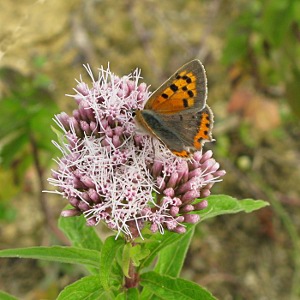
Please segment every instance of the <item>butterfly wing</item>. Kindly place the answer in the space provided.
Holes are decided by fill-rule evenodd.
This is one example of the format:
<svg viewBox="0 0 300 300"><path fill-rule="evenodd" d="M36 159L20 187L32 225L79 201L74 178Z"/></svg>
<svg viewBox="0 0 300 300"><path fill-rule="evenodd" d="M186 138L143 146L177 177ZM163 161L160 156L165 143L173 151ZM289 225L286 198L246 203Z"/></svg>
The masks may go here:
<svg viewBox="0 0 300 300"><path fill-rule="evenodd" d="M169 148L169 149L179 151L184 149L184 143L177 135L174 131L172 127L168 127L167 124L168 120L163 121L163 116L157 114L151 110L136 111L136 118L140 124Z"/></svg>
<svg viewBox="0 0 300 300"><path fill-rule="evenodd" d="M213 114L209 106L205 105L203 109L199 111L194 111L184 112L179 114L167 115L161 115L160 117L165 126L172 128L179 140L181 140L184 145L184 149L193 151L201 149L203 144L208 141L212 141L213 115ZM183 149L170 149L179 152Z"/></svg>
<svg viewBox="0 0 300 300"><path fill-rule="evenodd" d="M159 114L149 110L145 110L141 111L141 115L147 127L151 128L151 132L159 139L175 154L179 156L188 157L190 153L201 149L204 142L213 140L211 133L213 125L213 114L210 108L206 105L201 111L190 111L174 114Z"/></svg>
<svg viewBox="0 0 300 300"><path fill-rule="evenodd" d="M143 110L136 111L136 120L153 135L163 142L173 153L179 156L187 157L196 150L200 150L204 142L212 140L211 132L213 123L213 115L211 109L206 105L207 91L207 81L204 67L199 60L193 60L180 68L150 96Z"/></svg>
<svg viewBox="0 0 300 300"><path fill-rule="evenodd" d="M207 96L207 81L204 67L199 60L194 60L184 65L179 69L164 83L151 95L144 108L144 109L152 110L158 113L167 114L172 114L178 112L182 112L191 109L195 109L200 110L204 108Z"/></svg>

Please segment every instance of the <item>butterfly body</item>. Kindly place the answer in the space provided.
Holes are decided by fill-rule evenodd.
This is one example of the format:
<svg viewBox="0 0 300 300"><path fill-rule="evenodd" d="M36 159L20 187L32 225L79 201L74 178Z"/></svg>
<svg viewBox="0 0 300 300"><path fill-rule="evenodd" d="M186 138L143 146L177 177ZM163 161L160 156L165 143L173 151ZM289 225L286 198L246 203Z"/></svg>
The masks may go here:
<svg viewBox="0 0 300 300"><path fill-rule="evenodd" d="M206 105L207 89L207 82L204 68L199 60L193 60L180 68L160 87L152 94L146 103L143 110L136 111L136 119L140 125L166 145L176 156L189 157L191 153L202 148L202 144L206 141L212 141L211 133L213 122L213 114L210 108Z"/></svg>

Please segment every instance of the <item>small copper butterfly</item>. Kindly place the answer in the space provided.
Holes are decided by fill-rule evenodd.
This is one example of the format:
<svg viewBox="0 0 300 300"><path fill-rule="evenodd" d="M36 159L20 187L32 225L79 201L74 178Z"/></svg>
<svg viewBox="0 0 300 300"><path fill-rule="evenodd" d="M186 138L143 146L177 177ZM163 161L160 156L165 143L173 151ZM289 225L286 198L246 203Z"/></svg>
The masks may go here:
<svg viewBox="0 0 300 300"><path fill-rule="evenodd" d="M199 60L193 60L180 68L150 96L143 109L136 111L136 119L141 126L167 146L175 155L182 157L188 157L195 151L201 149L204 142L208 141L212 141L213 113L206 103L207 93L207 80L205 70L202 64Z"/></svg>

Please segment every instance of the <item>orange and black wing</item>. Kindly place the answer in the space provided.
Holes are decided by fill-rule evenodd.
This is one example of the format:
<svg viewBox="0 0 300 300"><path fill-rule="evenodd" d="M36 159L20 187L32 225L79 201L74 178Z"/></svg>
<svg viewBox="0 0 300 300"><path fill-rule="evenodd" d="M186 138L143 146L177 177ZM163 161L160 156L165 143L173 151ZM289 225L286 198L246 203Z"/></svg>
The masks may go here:
<svg viewBox="0 0 300 300"><path fill-rule="evenodd" d="M152 110L158 113L167 114L171 114L184 111L191 109L200 110L204 108L206 102L207 92L207 81L204 67L199 60L194 60L184 65L179 69L151 95L144 108L146 110Z"/></svg>

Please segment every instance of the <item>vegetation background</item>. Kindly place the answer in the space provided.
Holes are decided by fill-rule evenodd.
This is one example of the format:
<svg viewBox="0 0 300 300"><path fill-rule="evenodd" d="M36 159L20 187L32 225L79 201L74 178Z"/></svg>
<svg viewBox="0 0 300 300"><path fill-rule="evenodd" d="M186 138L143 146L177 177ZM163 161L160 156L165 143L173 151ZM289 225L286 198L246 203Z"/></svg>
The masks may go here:
<svg viewBox="0 0 300 300"><path fill-rule="evenodd" d="M0 177L0 248L13 248L40 245L65 244L65 239L56 227L57 217L67 201L59 197L41 193L45 189L51 189L46 180L54 164L51 158L59 154L51 143L55 137L51 129L53 115L63 110L71 114L76 104L64 94L73 94L72 89L80 75L85 76L83 65L88 63L97 75L97 68L110 62L110 69L121 77L137 67L141 68L144 81L155 89L181 65L195 58L201 59L207 71L209 94L208 103L215 113L214 135L216 142L205 147L213 149L215 156L227 173L222 183L215 186L213 193L224 193L240 198L266 199L272 205L256 213L225 216L200 224L188 255L182 276L206 287L217 297L224 300L239 299L300 299L300 244L299 240L300 216L300 58L300 2L296 0L235 0L173 0L164 1L152 0L134 1L84 0L62 1L56 0L18 1L1 0L0 5L0 140L1 154ZM67 265L39 262L32 260L0 259L0 288L22 299L55 299L64 286L83 275L82 269ZM101 234L108 234L102 227Z"/></svg>

